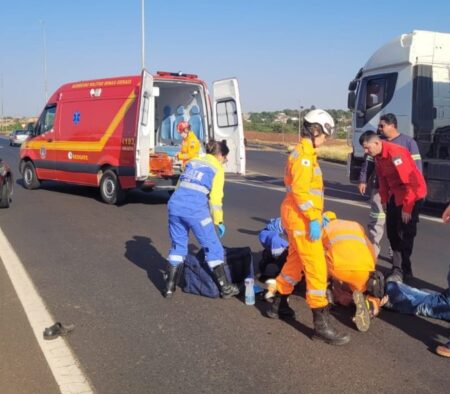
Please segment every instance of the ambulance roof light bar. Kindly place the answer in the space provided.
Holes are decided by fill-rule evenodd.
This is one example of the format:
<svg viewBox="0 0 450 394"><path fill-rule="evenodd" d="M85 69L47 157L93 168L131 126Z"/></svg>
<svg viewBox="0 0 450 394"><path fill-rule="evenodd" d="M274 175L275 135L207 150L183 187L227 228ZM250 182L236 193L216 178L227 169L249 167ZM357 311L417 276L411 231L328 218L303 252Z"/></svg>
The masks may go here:
<svg viewBox="0 0 450 394"><path fill-rule="evenodd" d="M188 74L180 72L175 72L161 71L157 71L157 75L160 76L168 76L181 77L193 79L197 79L198 77L198 75L192 74Z"/></svg>

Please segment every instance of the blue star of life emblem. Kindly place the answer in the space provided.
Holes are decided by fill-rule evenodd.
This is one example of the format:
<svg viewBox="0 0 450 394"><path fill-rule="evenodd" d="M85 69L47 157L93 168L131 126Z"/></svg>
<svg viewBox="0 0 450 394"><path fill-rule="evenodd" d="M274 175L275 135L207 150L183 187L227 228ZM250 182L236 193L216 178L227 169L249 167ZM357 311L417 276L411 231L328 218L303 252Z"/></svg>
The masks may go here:
<svg viewBox="0 0 450 394"><path fill-rule="evenodd" d="M73 122L76 126L80 121L80 113L81 112L78 111L74 112L73 117Z"/></svg>

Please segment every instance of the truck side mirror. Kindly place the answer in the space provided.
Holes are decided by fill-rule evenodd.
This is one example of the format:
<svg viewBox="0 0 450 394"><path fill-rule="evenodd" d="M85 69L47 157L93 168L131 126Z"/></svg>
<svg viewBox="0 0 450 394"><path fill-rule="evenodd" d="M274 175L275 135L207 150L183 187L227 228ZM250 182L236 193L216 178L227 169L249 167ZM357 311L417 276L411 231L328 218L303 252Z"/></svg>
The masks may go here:
<svg viewBox="0 0 450 394"><path fill-rule="evenodd" d="M356 99L356 95L354 91L349 91L348 96L348 100L347 105L349 109L353 111L355 108Z"/></svg>

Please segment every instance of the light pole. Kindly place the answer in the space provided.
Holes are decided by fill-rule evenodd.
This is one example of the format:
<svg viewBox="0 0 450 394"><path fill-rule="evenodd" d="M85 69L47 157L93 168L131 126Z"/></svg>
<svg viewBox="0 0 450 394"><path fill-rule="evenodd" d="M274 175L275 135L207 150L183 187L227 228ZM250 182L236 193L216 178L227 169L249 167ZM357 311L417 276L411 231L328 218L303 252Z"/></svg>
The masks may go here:
<svg viewBox="0 0 450 394"><path fill-rule="evenodd" d="M44 76L44 95L45 103L47 103L48 98L47 77L47 54L46 41L46 37L45 22L41 19L40 22L42 30L43 54L43 58Z"/></svg>
<svg viewBox="0 0 450 394"><path fill-rule="evenodd" d="M1 132L3 132L4 124L4 114L3 109L4 111L3 104L3 89L4 91L3 84L3 74L4 73L0 74L0 78L1 92L1 128Z"/></svg>
<svg viewBox="0 0 450 394"><path fill-rule="evenodd" d="M145 67L145 31L144 27L145 21L144 13L145 5L145 0L141 0L141 61L142 71Z"/></svg>
<svg viewBox="0 0 450 394"><path fill-rule="evenodd" d="M298 136L298 140L300 140L301 136L302 119L302 111L304 107L300 105L299 110L299 119Z"/></svg>

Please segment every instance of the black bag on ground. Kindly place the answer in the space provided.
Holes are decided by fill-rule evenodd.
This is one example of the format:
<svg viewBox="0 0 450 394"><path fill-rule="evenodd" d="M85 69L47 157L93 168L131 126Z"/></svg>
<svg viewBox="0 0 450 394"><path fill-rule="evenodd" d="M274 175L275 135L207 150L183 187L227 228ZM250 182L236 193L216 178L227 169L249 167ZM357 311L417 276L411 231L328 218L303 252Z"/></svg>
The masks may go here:
<svg viewBox="0 0 450 394"><path fill-rule="evenodd" d="M200 295L212 298L218 298L220 294L217 284L213 278L211 270L205 260L204 250L202 248L195 256L190 254L186 258L184 266L184 280L183 291L187 293ZM240 284L248 277L254 277L252 253L250 247L242 247L240 248L224 248L225 254L225 271L227 278L231 283Z"/></svg>
<svg viewBox="0 0 450 394"><path fill-rule="evenodd" d="M281 271L286 261L288 252L288 248L286 248L280 256L275 257L271 254L269 250L264 249L262 253L262 258L259 264L259 273L260 271L259 280L264 282L268 279L276 278Z"/></svg>

